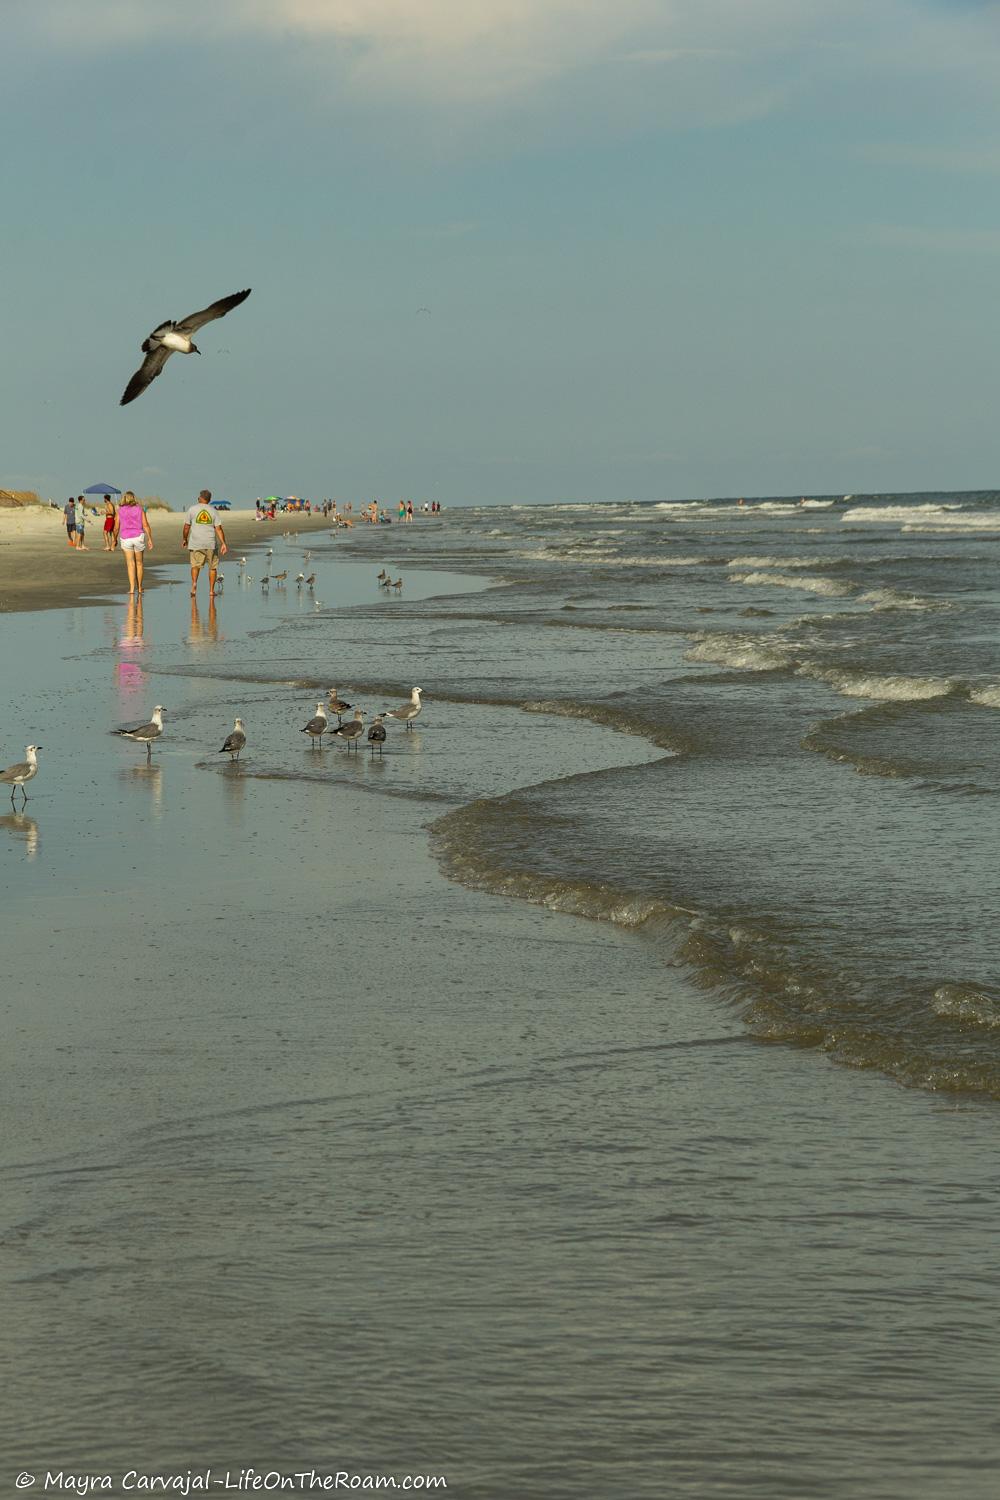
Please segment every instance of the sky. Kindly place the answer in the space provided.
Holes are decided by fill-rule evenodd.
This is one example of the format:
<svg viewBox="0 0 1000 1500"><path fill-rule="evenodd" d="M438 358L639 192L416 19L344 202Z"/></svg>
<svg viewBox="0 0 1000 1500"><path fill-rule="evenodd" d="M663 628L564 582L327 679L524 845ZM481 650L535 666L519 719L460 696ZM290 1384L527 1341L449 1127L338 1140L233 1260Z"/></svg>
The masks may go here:
<svg viewBox="0 0 1000 1500"><path fill-rule="evenodd" d="M999 0L169 0L3 0L5 133L0 151L2 316L0 485L56 498L103 480L185 505L203 485L237 503L272 493L476 504L989 488L1000 485L994 375L1000 358ZM197 336L203 358L177 356L137 403L117 404L151 328L249 285L249 301Z"/></svg>

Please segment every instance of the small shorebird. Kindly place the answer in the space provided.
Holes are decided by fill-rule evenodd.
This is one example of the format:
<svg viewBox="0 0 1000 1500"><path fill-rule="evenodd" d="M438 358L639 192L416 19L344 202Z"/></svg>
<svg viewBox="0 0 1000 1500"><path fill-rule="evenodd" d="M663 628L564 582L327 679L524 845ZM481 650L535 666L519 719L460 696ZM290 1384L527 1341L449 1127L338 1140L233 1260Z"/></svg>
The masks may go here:
<svg viewBox="0 0 1000 1500"><path fill-rule="evenodd" d="M344 700L340 700L336 688L332 688L328 690L328 709L336 714L338 719L338 726L341 721L343 713L353 706Z"/></svg>
<svg viewBox="0 0 1000 1500"><path fill-rule="evenodd" d="M421 694L423 690L419 687L412 687L410 701L390 711L386 711L383 716L404 724L407 729L411 728L412 722L421 712Z"/></svg>
<svg viewBox="0 0 1000 1500"><path fill-rule="evenodd" d="M269 591L269 587L270 579L269 575L264 575L261 579L261 584L262 590L266 592Z"/></svg>
<svg viewBox="0 0 1000 1500"><path fill-rule="evenodd" d="M25 788L25 783L34 778L38 771L37 760L37 752L42 746L30 745L25 749L26 761L12 766L0 773L0 784L11 784L11 800L13 805L16 788L20 786L24 801L28 800Z"/></svg>
<svg viewBox="0 0 1000 1500"><path fill-rule="evenodd" d="M280 585L284 584L284 583L287 578L287 570L271 575L274 581Z"/></svg>
<svg viewBox="0 0 1000 1500"><path fill-rule="evenodd" d="M216 577L216 582L214 592L221 593L224 588L224 575L220 570Z"/></svg>
<svg viewBox="0 0 1000 1500"><path fill-rule="evenodd" d="M158 326L144 341L141 347L145 357L142 365L132 376L120 401L121 405L129 404L144 392L150 383L160 375L171 354L178 351L187 354L201 352L193 342L191 335L207 323L224 316L248 298L251 288L220 299L208 307L177 322L168 320Z"/></svg>
<svg viewBox="0 0 1000 1500"><path fill-rule="evenodd" d="M239 568L243 569L246 567L247 561L246 557L244 556L238 560L238 564Z"/></svg>
<svg viewBox="0 0 1000 1500"><path fill-rule="evenodd" d="M387 734L382 715L377 715L368 732L367 738L373 758L377 747L380 759L383 753L383 747Z"/></svg>
<svg viewBox="0 0 1000 1500"><path fill-rule="evenodd" d="M384 585L388 583L391 575L383 569L383 570L378 573L377 580L380 585Z"/></svg>
<svg viewBox="0 0 1000 1500"><path fill-rule="evenodd" d="M345 724L338 724L337 728L332 731L333 735L347 741L349 753L352 743L356 750L364 729L364 711L357 707L354 711L354 719Z"/></svg>
<svg viewBox="0 0 1000 1500"><path fill-rule="evenodd" d="M158 704L154 709L150 721L132 728L114 730L115 735L129 738L139 743L145 743L147 750L147 760L151 757L151 744L162 735L164 709Z"/></svg>
<svg viewBox="0 0 1000 1500"><path fill-rule="evenodd" d="M313 589L316 581L316 573L312 573L307 577L305 579L305 585L311 590Z"/></svg>
<svg viewBox="0 0 1000 1500"><path fill-rule="evenodd" d="M246 736L244 730L244 721L238 716L235 720L233 730L227 737L218 754L229 752L231 759L237 760L246 743Z"/></svg>
<svg viewBox="0 0 1000 1500"><path fill-rule="evenodd" d="M391 587L395 589L397 593L401 592L403 584L402 578L399 578L391 584Z"/></svg>
<svg viewBox="0 0 1000 1500"><path fill-rule="evenodd" d="M301 572L296 575L296 580L295 580L297 589L301 591L302 586L305 581L305 575Z"/></svg>
<svg viewBox="0 0 1000 1500"><path fill-rule="evenodd" d="M321 744L323 734L327 732L329 725L326 711L321 701L316 704L316 713L303 728L301 732L308 734L313 745Z"/></svg>

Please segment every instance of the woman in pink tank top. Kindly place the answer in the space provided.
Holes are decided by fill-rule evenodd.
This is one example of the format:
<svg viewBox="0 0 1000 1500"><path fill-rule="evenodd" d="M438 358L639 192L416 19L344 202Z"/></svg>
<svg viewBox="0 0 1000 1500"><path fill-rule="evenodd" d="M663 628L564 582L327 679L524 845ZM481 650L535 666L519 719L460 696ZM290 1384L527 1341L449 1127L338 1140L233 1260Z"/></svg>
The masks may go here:
<svg viewBox="0 0 1000 1500"><path fill-rule="evenodd" d="M120 545L124 555L128 572L130 596L143 593L143 552L152 549L153 539L145 511L131 491L125 491L118 508L114 536L115 544Z"/></svg>

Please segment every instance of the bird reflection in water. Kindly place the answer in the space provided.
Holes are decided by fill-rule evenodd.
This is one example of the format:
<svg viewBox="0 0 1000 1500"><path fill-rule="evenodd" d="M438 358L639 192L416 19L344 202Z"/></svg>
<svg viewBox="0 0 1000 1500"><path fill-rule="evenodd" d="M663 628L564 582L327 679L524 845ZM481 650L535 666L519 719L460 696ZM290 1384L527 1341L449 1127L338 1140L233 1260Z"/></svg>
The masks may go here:
<svg viewBox="0 0 1000 1500"><path fill-rule="evenodd" d="M38 824L34 818L22 812L15 812L8 815L0 816L0 826L14 837L24 842L26 855L29 859L34 858L38 851L40 840Z"/></svg>
<svg viewBox="0 0 1000 1500"><path fill-rule="evenodd" d="M163 787L162 778L162 766L154 762L150 761L124 767L119 772L120 778L132 785L145 785L150 791L154 816L159 817L162 812Z"/></svg>
<svg viewBox="0 0 1000 1500"><path fill-rule="evenodd" d="M191 603L191 622L188 640L190 645L202 645L219 640L216 604L215 596L210 594L208 605L207 620L203 623L199 609L197 598L192 596Z"/></svg>

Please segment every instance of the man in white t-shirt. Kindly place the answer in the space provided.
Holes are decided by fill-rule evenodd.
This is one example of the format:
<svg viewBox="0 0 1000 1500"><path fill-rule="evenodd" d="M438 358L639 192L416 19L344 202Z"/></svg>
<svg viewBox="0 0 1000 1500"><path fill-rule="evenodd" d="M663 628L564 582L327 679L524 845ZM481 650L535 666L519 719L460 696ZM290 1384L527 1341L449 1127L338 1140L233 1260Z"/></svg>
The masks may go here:
<svg viewBox="0 0 1000 1500"><path fill-rule="evenodd" d="M207 489L200 492L198 501L187 510L182 533L182 545L188 549L192 580L191 597L196 596L198 576L203 566L209 565L210 598L214 595L219 557L226 554L228 549L224 533L217 514L211 507L211 492Z"/></svg>

